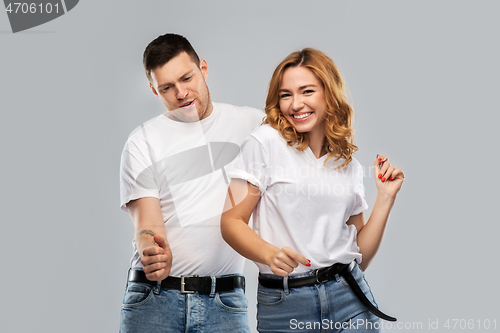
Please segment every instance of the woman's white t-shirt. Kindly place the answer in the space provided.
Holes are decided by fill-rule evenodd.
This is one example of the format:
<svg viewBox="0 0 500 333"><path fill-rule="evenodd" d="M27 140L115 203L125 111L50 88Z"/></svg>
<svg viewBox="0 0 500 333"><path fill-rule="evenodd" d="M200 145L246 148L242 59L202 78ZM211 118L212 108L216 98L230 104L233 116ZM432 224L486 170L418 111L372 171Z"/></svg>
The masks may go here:
<svg viewBox="0 0 500 333"><path fill-rule="evenodd" d="M311 261L311 267L299 265L292 274L298 274L337 263L348 263L354 260L361 263L361 256L356 241L357 232L355 226L345 224L350 216L359 214L369 208L364 198L363 177L363 169L355 158L346 166L336 171L335 167L342 164L343 160L331 159L324 164L327 155L317 159L309 148L299 152L294 146L288 146L277 130L268 125L261 125L242 144L241 151L233 169L228 175L232 178L244 179L260 189L261 197L253 213L253 229L262 239L280 248L287 246L302 254ZM268 265L256 263L261 273L273 274Z"/></svg>

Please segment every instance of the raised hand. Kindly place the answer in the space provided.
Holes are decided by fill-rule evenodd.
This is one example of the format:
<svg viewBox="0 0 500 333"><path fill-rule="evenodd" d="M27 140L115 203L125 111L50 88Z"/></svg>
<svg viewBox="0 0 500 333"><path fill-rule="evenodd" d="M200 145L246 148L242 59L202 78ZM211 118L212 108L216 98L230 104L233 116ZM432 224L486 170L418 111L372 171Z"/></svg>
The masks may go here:
<svg viewBox="0 0 500 333"><path fill-rule="evenodd" d="M395 167L389 163L387 156L376 155L378 156L374 164L374 171L376 182L377 189L379 194L384 194L392 198L394 198L397 194L401 188L405 178L403 171L400 169Z"/></svg>

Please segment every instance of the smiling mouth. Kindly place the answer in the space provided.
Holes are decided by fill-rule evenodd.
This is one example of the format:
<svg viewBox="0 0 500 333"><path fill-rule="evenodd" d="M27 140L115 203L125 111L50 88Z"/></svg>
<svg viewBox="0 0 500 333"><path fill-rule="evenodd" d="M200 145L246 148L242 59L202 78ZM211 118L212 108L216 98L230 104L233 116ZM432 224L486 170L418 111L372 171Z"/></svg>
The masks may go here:
<svg viewBox="0 0 500 333"><path fill-rule="evenodd" d="M188 107L194 104L194 99L191 101L187 102L179 107L183 108Z"/></svg>
<svg viewBox="0 0 500 333"><path fill-rule="evenodd" d="M298 115L294 114L293 117L295 119L302 119L307 117L311 115L313 113L311 112L307 112L309 113L305 113Z"/></svg>

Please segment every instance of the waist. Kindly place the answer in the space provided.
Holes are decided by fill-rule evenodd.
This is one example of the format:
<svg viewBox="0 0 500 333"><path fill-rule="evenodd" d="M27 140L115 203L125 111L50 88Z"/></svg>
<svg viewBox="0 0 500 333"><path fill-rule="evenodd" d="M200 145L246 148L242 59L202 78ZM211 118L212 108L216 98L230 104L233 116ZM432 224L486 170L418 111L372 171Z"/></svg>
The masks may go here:
<svg viewBox="0 0 500 333"><path fill-rule="evenodd" d="M309 286L329 281L333 279L344 271L350 272L356 265L356 261L347 264L337 263L327 267L317 269L301 274L284 278L280 276L269 274L259 274L259 284L266 288L281 289L285 289L285 282L288 288L296 288L305 286Z"/></svg>
<svg viewBox="0 0 500 333"><path fill-rule="evenodd" d="M161 281L151 281L147 279L144 271L136 269L130 269L128 275L128 282L137 282L149 284L155 287L159 285L161 288L174 289L181 291L181 293L202 293L211 294L217 292L230 291L239 288L245 290L245 279L242 275L236 274L231 275L211 276L184 275L176 277L177 276L170 276Z"/></svg>

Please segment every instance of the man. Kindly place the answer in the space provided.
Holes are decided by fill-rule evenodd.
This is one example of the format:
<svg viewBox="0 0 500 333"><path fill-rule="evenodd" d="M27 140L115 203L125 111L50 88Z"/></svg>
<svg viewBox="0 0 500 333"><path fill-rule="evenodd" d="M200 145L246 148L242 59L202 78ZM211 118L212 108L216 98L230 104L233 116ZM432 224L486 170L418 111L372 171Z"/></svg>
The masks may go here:
<svg viewBox="0 0 500 333"><path fill-rule="evenodd" d="M243 259L223 241L220 232L220 220L229 181L226 176L239 152L239 146L250 132L260 124L264 114L260 110L217 103L212 103L206 81L208 70L207 62L199 57L185 37L174 34L166 34L152 41L144 51L143 62L151 90L165 105L167 112L154 118L134 131L125 144L121 162L121 207L131 215L135 228L134 251L121 313L120 332L249 332L247 314L247 301L244 294Z"/></svg>

